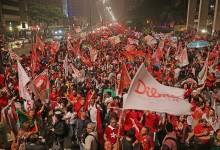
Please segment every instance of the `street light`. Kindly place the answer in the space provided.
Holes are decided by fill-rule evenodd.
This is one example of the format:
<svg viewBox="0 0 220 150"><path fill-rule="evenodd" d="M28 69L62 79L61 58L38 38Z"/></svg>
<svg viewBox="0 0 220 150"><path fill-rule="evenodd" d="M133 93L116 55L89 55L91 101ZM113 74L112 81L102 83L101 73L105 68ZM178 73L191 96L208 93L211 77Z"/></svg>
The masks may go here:
<svg viewBox="0 0 220 150"><path fill-rule="evenodd" d="M203 34L207 33L207 30L206 29L202 29L201 31Z"/></svg>

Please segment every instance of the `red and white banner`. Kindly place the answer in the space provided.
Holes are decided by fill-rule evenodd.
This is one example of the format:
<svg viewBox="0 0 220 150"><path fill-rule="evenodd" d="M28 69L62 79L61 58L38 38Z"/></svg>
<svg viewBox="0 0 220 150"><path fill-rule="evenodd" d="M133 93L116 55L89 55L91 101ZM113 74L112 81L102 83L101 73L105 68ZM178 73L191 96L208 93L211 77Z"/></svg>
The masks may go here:
<svg viewBox="0 0 220 150"><path fill-rule="evenodd" d="M190 114L191 106L191 104L184 100L184 90L178 88L166 86L161 84L155 80L152 76L145 68L144 64L142 64L137 73L132 81L127 97L124 100L123 105L123 109L149 110L162 113L166 113L174 115L181 115Z"/></svg>
<svg viewBox="0 0 220 150"><path fill-rule="evenodd" d="M28 91L26 86L27 84L30 80L30 79L22 66L18 60L17 63L18 67L18 71L19 87L19 96L26 100L24 104L25 108L26 111L30 111L33 107L33 100L32 100L30 95Z"/></svg>
<svg viewBox="0 0 220 150"><path fill-rule="evenodd" d="M47 101L49 98L49 85L48 70L46 69L32 80L29 87L30 87L30 88L39 99L43 102Z"/></svg>

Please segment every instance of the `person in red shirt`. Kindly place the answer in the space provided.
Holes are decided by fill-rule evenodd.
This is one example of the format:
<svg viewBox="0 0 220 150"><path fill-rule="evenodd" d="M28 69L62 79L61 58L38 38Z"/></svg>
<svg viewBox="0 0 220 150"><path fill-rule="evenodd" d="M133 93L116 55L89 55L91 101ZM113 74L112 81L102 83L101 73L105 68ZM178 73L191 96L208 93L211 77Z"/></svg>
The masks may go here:
<svg viewBox="0 0 220 150"><path fill-rule="evenodd" d="M74 112L77 112L77 114L80 110L82 106L83 104L84 106L84 101L85 101L78 92L77 95L74 101L72 101ZM83 102L82 103L82 101L83 101Z"/></svg>
<svg viewBox="0 0 220 150"><path fill-rule="evenodd" d="M146 116L145 119L145 123L144 123L146 127L148 127L152 133L156 131L159 123L160 117L154 112L146 112L145 115Z"/></svg>
<svg viewBox="0 0 220 150"><path fill-rule="evenodd" d="M209 148L210 135L209 134L209 126L208 128L206 120L202 119L200 119L199 123L195 126L193 132L194 130L195 140L196 140L195 147L196 150L208 150Z"/></svg>
<svg viewBox="0 0 220 150"><path fill-rule="evenodd" d="M202 102L198 103L198 104L192 114L193 119L193 123L192 126L194 127L202 117L203 113L204 114L203 110L204 106L204 104L205 103Z"/></svg>
<svg viewBox="0 0 220 150"><path fill-rule="evenodd" d="M127 131L131 129L133 125L131 120L132 118L140 129L142 126L140 123L140 117L138 113L138 111L132 110L131 110L126 114L125 121L124 130Z"/></svg>
<svg viewBox="0 0 220 150"><path fill-rule="evenodd" d="M71 87L70 87L67 92L67 97L68 101L71 101L69 102L75 101L77 95L75 90Z"/></svg>
<svg viewBox="0 0 220 150"><path fill-rule="evenodd" d="M56 88L53 88L52 91L49 96L49 101L50 99L52 109L54 109L55 108L57 104L58 96Z"/></svg>
<svg viewBox="0 0 220 150"><path fill-rule="evenodd" d="M153 137L149 135L150 129L147 127L142 127L139 133L137 130L136 135L137 140L134 142L134 146L135 145L139 143L140 145L140 150L153 150L155 146L154 142L153 141Z"/></svg>
<svg viewBox="0 0 220 150"><path fill-rule="evenodd" d="M106 127L104 134L104 140L106 141L110 141L112 145L116 144L117 140L118 133L117 120L115 118L111 118L110 120L110 124Z"/></svg>

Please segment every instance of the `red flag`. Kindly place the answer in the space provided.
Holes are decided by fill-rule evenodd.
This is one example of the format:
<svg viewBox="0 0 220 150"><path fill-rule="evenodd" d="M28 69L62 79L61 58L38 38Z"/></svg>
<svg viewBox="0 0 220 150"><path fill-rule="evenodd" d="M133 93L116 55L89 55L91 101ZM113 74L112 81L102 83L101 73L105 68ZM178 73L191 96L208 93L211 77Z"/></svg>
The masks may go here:
<svg viewBox="0 0 220 150"><path fill-rule="evenodd" d="M152 58L155 63L159 63L161 58L163 57L163 53L161 49L160 50L159 46L152 56Z"/></svg>
<svg viewBox="0 0 220 150"><path fill-rule="evenodd" d="M42 52L44 52L44 46L45 44L44 43L38 35L36 37L36 48L37 48Z"/></svg>
<svg viewBox="0 0 220 150"><path fill-rule="evenodd" d="M98 141L101 143L99 144L104 144L103 137L103 128L102 123L101 112L99 108L97 108L97 127Z"/></svg>
<svg viewBox="0 0 220 150"><path fill-rule="evenodd" d="M39 60L37 54L36 47L35 43L32 47L31 61L32 74L33 76L34 72L38 70L38 66Z"/></svg>
<svg viewBox="0 0 220 150"><path fill-rule="evenodd" d="M68 51L70 51L76 55L74 56L80 56L80 48L81 40L78 40L74 47L72 45L70 41L71 40L67 40L67 47Z"/></svg>
<svg viewBox="0 0 220 150"><path fill-rule="evenodd" d="M67 50L69 51L73 51L73 47L70 41L71 40L67 40Z"/></svg>
<svg viewBox="0 0 220 150"><path fill-rule="evenodd" d="M87 93L85 100L85 103L84 108L86 112L88 109L89 101L92 99L90 98L94 98L92 97L96 94L91 92L93 91L89 90Z"/></svg>
<svg viewBox="0 0 220 150"><path fill-rule="evenodd" d="M128 72L125 64L123 63L122 62L121 74L120 83L119 81L118 90L118 95L121 95L124 89L125 89L129 88L131 81L131 79Z"/></svg>
<svg viewBox="0 0 220 150"><path fill-rule="evenodd" d="M57 51L59 50L60 44L59 42L52 42L50 46L50 50L52 55L56 55Z"/></svg>
<svg viewBox="0 0 220 150"><path fill-rule="evenodd" d="M143 51L137 50L133 50L135 51L125 51L121 53L130 61L133 61L135 57L145 57L146 59L146 55Z"/></svg>
<svg viewBox="0 0 220 150"><path fill-rule="evenodd" d="M86 65L90 67L91 65L92 67L92 63L90 59L85 57L81 55L80 54L80 58L82 62Z"/></svg>
<svg viewBox="0 0 220 150"><path fill-rule="evenodd" d="M46 101L44 100L48 99L49 95L49 85L48 70L46 70L44 71L32 80L31 85L34 88L31 88L35 94L41 101Z"/></svg>

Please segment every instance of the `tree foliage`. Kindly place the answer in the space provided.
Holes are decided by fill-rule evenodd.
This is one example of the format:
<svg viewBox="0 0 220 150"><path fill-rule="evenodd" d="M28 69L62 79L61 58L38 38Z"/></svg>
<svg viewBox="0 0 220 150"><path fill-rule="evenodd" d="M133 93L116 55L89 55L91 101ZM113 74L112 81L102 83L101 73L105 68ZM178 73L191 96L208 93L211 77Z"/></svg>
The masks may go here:
<svg viewBox="0 0 220 150"><path fill-rule="evenodd" d="M60 8L55 5L43 5L43 4L32 1L29 4L29 8L28 10L29 16L32 22L36 23L40 23L53 24L53 23L58 21L58 20L63 18L64 16L61 8Z"/></svg>

